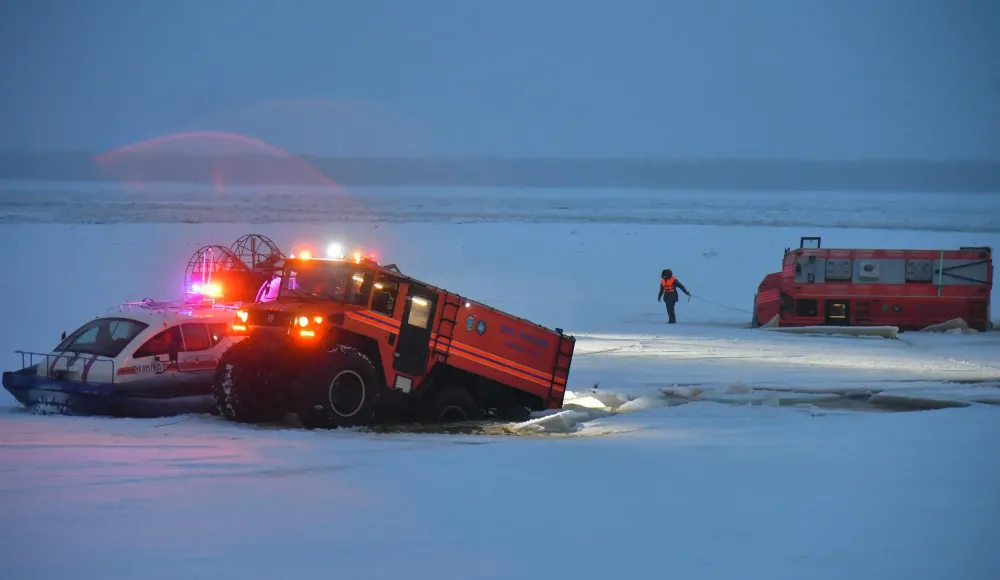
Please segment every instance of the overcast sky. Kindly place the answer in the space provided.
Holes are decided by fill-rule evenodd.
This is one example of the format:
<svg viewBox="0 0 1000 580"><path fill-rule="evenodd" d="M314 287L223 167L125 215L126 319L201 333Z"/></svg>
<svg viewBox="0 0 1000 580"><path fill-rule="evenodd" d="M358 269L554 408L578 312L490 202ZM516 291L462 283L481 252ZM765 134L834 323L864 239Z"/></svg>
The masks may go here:
<svg viewBox="0 0 1000 580"><path fill-rule="evenodd" d="M203 0L4 0L0 5L0 149L81 149L103 151L159 135L205 129L239 132L301 153L506 155L854 158L858 157L1000 158L1000 0Z"/></svg>

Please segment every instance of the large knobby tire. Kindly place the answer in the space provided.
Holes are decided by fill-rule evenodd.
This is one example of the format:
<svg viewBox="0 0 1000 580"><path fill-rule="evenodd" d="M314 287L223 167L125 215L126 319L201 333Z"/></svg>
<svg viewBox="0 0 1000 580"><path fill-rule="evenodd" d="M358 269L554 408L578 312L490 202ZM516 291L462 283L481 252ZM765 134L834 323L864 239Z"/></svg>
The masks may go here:
<svg viewBox="0 0 1000 580"><path fill-rule="evenodd" d="M442 424L481 420L484 416L483 411L468 390L455 386L447 386L439 389L430 395L429 399L422 402L419 414L420 421L425 424Z"/></svg>
<svg viewBox="0 0 1000 580"><path fill-rule="evenodd" d="M371 426L379 420L378 413L388 390L384 384L384 379L377 371L370 359L357 349L345 346L335 346L303 371L306 375L300 383L300 400L299 419L305 428L327 428Z"/></svg>
<svg viewBox="0 0 1000 580"><path fill-rule="evenodd" d="M268 387L261 374L249 339L244 339L231 347L223 354L217 367L213 387L213 394L220 415L230 420L243 423L256 423L279 422L285 412L267 392Z"/></svg>
<svg viewBox="0 0 1000 580"><path fill-rule="evenodd" d="M242 380L242 376L247 366L237 363L246 360L249 350L246 344L246 339L230 347L222 354L215 370L213 382L213 396L218 414L229 420L236 420L231 395L232 386L234 381L238 382Z"/></svg>

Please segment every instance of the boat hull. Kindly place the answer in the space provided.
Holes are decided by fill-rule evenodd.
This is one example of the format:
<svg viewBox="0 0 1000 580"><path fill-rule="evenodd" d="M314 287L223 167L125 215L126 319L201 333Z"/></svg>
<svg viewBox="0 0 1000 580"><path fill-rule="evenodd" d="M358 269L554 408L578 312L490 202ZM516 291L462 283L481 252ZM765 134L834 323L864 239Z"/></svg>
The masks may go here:
<svg viewBox="0 0 1000 580"><path fill-rule="evenodd" d="M55 414L75 416L100 416L142 418L166 417L187 414L215 413L215 405L212 393L213 372L191 373L182 380L155 380L125 383L88 382L61 380L37 375L33 366L16 371L3 372L2 379L3 387L13 395L18 402L30 411L41 414Z"/></svg>

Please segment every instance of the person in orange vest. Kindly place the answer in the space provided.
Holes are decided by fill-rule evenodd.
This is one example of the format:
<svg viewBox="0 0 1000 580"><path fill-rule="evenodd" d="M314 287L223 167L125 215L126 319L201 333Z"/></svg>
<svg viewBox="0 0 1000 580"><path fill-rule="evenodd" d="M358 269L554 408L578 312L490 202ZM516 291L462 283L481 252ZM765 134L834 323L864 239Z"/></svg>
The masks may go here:
<svg viewBox="0 0 1000 580"><path fill-rule="evenodd" d="M691 294L674 276L672 270L668 269L664 269L661 273L660 287L658 297L658 301L662 301L665 303L668 316L668 323L672 324L676 323L675 310L675 305L679 299L677 291L679 289L685 293L690 298Z"/></svg>

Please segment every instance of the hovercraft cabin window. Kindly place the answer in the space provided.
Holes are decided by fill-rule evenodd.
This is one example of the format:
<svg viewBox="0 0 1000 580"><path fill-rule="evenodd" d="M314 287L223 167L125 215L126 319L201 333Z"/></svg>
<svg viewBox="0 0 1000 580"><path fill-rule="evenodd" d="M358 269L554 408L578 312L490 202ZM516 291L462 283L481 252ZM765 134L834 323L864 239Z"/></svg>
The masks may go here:
<svg viewBox="0 0 1000 580"><path fill-rule="evenodd" d="M133 358L139 358L163 355L168 355L171 349L171 345L176 344L178 352L184 351L182 338L180 329L177 325L166 329L151 338L134 353Z"/></svg>
<svg viewBox="0 0 1000 580"><path fill-rule="evenodd" d="M92 354L112 358L116 356L139 334L147 328L147 324L134 320L115 318L98 318L87 323L75 331L56 347L57 351L73 352L81 354Z"/></svg>
<svg viewBox="0 0 1000 580"><path fill-rule="evenodd" d="M186 323L163 330L150 339L136 351L133 358L168 355L172 344L176 344L178 352L195 352L208 350L214 347L220 341L222 337L215 338L219 330L211 330L205 323Z"/></svg>
<svg viewBox="0 0 1000 580"><path fill-rule="evenodd" d="M211 349L213 345L207 325L203 323L185 323L180 326L184 340L184 346L183 351L190 352L202 351Z"/></svg>
<svg viewBox="0 0 1000 580"><path fill-rule="evenodd" d="M209 323L208 325L213 347L217 345L227 336L230 325L226 323Z"/></svg>

